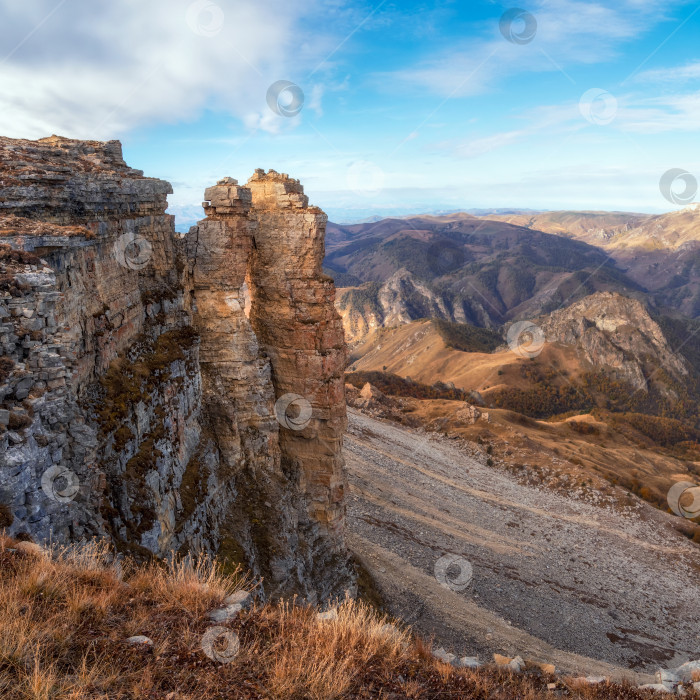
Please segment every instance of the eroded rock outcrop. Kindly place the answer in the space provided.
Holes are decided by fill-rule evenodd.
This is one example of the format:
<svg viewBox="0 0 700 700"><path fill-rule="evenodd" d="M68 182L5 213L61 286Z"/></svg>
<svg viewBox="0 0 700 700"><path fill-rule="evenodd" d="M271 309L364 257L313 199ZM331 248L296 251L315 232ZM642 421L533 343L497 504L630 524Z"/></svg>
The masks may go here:
<svg viewBox="0 0 700 700"><path fill-rule="evenodd" d="M360 286L344 289L339 292L336 305L344 324L346 340L353 345L358 344L378 329L404 325L421 318L434 318L454 322L491 327L495 324L489 314L478 299L469 299L469 308L453 302L407 270L403 268L393 273L384 283L370 282Z"/></svg>
<svg viewBox="0 0 700 700"><path fill-rule="evenodd" d="M671 395L666 385L675 382L681 385L690 372L683 356L673 351L659 326L651 317L642 303L617 293L601 292L585 298L567 307L535 320L544 333L548 342L558 342L576 347L583 360L591 366L605 369L613 376L628 383L637 390L647 391L650 380L656 379L660 389ZM662 376L659 368L663 368Z"/></svg>
<svg viewBox="0 0 700 700"><path fill-rule="evenodd" d="M338 457L344 419L341 387L336 395L334 381L344 354L321 311L333 296L332 283L319 275L315 288L312 269L320 271L323 229L319 226L306 280L319 300L314 329L296 310L279 337L265 331L265 315L256 313L252 326L244 312L241 288L247 275L271 284L261 267L253 268L253 245L267 236L252 210L253 193L228 179L208 191L207 217L182 241L174 232L173 218L165 213L170 185L125 165L119 142L85 142L53 137L36 141L0 139L0 311L0 526L38 541L70 542L85 537L108 537L122 550L159 556L200 551L217 553L232 564L244 563L264 578L268 594L299 592L310 598L338 595L353 584L343 541L343 469ZM304 443L309 451L289 449L298 439L281 437L274 403L286 384L311 401L314 414ZM277 358L290 351L287 342L314 346L321 361L305 369L324 389L304 384L299 373L290 378ZM295 220L283 228L283 235L293 236ZM253 300L267 293L258 284ZM315 457L317 444L327 451Z"/></svg>
<svg viewBox="0 0 700 700"><path fill-rule="evenodd" d="M307 198L298 182L271 172L250 181L274 186L278 195L266 199L264 187L242 187L229 177L206 190L204 207L208 217L188 233L188 260L192 275L194 322L201 335L200 353L206 401L222 456L235 472L246 476L245 492L252 493L263 511L265 503L275 504L271 514L279 521L274 531L287 534L278 538L269 574L279 587L297 567L300 579L324 571L340 581L349 579L343 538L345 477L341 452L346 419L342 379L346 356L342 327L333 305L334 284L321 273L325 216L319 209L307 209ZM307 405L311 413L298 425L285 414L296 404ZM250 323L245 315L243 287L247 274L251 298ZM256 470L266 475L264 479L256 478ZM290 201L301 213L290 210ZM255 527L250 542L255 546Z"/></svg>
<svg viewBox="0 0 700 700"><path fill-rule="evenodd" d="M310 403L312 411L308 424L300 430L282 428L280 441L285 467L299 476L301 489L309 497L309 515L313 520L322 524L332 536L339 536L343 529L345 478L342 457L342 436L346 427L346 413L344 396L344 369L347 359L342 322L334 307L335 290L332 279L322 273L326 216L320 209L310 206L299 182L273 172L266 174L258 170L248 183L253 199L253 215L257 224L253 234L255 243L250 268L251 322L261 343L269 355L273 370L273 381L278 398L292 393L301 396Z"/></svg>

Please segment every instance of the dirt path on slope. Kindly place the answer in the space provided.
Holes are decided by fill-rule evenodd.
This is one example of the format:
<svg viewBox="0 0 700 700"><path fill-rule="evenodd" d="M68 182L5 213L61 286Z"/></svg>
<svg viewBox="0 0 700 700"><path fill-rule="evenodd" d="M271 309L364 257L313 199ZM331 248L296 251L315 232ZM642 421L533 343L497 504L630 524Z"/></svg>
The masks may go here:
<svg viewBox="0 0 700 700"><path fill-rule="evenodd" d="M350 480L348 519L350 547L363 561L390 602L390 610L454 653L490 659L493 651L551 662L563 671L648 681L647 673L697 658L700 647L700 549L672 530L670 517L645 505L623 512L579 502L545 490L521 485L508 474L489 467L462 453L452 441L375 420L349 409L350 426L344 445ZM466 589L453 591L448 586L460 569L450 567L445 587L435 577L435 564L446 554L470 563L472 576Z"/></svg>

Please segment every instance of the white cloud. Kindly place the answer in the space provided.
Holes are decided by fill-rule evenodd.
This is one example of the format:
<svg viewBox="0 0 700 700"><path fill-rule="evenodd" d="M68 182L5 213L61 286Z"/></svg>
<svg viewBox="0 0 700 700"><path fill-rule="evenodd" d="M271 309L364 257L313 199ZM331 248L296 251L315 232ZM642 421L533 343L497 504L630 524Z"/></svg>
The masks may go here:
<svg viewBox="0 0 700 700"><path fill-rule="evenodd" d="M537 20L537 30L534 40L524 45L510 43L501 36L496 21L484 26L484 34L492 36L478 41L473 40L422 60L411 67L375 76L385 84L390 84L394 81L448 97L459 97L480 94L493 89L494 85L508 77L525 73L564 70L567 66L599 63L614 57L622 42L633 39L648 30L654 24L664 19L669 8L687 1L662 2L639 0L623 0L611 8L599 3L580 0L540 0L527 7Z"/></svg>
<svg viewBox="0 0 700 700"><path fill-rule="evenodd" d="M317 117L322 117L323 115L322 100L324 92L323 86L319 84L314 85L309 99L307 103L308 108L314 111Z"/></svg>
<svg viewBox="0 0 700 700"><path fill-rule="evenodd" d="M694 80L700 79L700 61L686 64L687 65L645 71L635 76L635 82L646 84L650 83L663 84L676 84Z"/></svg>
<svg viewBox="0 0 700 700"><path fill-rule="evenodd" d="M525 141L529 138L543 135L566 134L589 128L594 135L603 126L611 130L628 134L650 135L675 132L684 133L700 131L700 91L652 96L640 93L613 94L617 106L613 116L599 125L592 124L583 117L578 103L570 102L553 105L546 105L521 113L519 117L528 124L524 128L498 132L470 139L454 140L434 144L437 149L464 158L475 158L493 151Z"/></svg>
<svg viewBox="0 0 700 700"><path fill-rule="evenodd" d="M274 80L304 75L328 49L330 37L305 33L303 44L299 39L299 25L304 16L298 4L281 0L216 0L147 0L122 0L110 3L39 0L30 3L13 0L0 0L0 44L7 52L0 56L0 134L33 138L53 133L80 138L114 138L135 127L195 119L204 108L223 109L261 129L279 130L279 123L266 107L266 90ZM304 3L304 13L310 13L321 0Z"/></svg>

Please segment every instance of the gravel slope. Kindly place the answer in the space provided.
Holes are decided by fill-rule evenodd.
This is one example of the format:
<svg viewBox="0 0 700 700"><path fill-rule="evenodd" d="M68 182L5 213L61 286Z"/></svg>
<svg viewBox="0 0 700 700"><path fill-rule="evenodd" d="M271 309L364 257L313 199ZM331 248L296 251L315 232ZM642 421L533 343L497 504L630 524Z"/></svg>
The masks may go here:
<svg viewBox="0 0 700 700"><path fill-rule="evenodd" d="M630 678L648 683L648 674L659 667L672 667L700 656L700 548L672 530L672 518L639 501L624 509L585 503L542 489L521 485L509 474L487 466L467 454L453 441L381 422L349 408L349 427L344 446L350 481L348 520L350 546L365 564L390 602L390 609L454 653L488 659L494 651L554 663L565 672ZM435 564L446 554L469 561L473 571L467 587L458 591L460 567L449 566L442 586L435 577ZM469 566L461 565L463 579L469 578Z"/></svg>

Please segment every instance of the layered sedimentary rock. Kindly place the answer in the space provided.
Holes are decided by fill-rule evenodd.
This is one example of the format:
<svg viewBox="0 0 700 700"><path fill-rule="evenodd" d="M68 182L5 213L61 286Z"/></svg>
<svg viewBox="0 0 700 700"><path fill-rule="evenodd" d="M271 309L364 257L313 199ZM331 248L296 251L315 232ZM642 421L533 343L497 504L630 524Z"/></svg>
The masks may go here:
<svg viewBox="0 0 700 700"><path fill-rule="evenodd" d="M125 166L118 143L81 142L54 137L36 142L0 139L0 260L0 526L40 541L68 542L88 536L109 537L121 550L161 556L198 551L217 553L232 564L244 563L265 579L265 590L275 595L300 592L309 597L338 595L353 584L342 540L342 470L338 458L313 461L313 451L291 458L275 415L277 371L264 352L273 353L274 343L258 339L243 311L241 285L252 271L251 250L261 225L252 210L252 192L227 180L213 189L209 216L182 241L174 232L173 218L165 213L170 185ZM334 427L321 432L329 450L338 448L344 418L332 393L312 395L317 423ZM307 473L329 486L323 493L307 487ZM299 317L287 327L299 324L298 340L312 341Z"/></svg>
<svg viewBox="0 0 700 700"><path fill-rule="evenodd" d="M326 215L317 207L310 207L299 182L273 171L266 174L259 170L247 183L252 193L253 213L257 226L253 232L254 246L250 268L251 322L272 363L273 379L277 396L296 395L309 402L312 411L309 422L302 429L283 428L280 440L284 463L299 476L302 490L309 496L309 514L313 520L324 524L330 533L341 533L343 529L345 477L341 450L346 421L344 394L344 369L347 359L342 322L334 307L335 291L333 281L322 272ZM305 404L299 400L296 410L301 412ZM283 404L278 410L291 409Z"/></svg>
<svg viewBox="0 0 700 700"><path fill-rule="evenodd" d="M325 214L309 207L298 182L272 172L254 176L251 183L275 183L284 197L291 193L301 212L285 210L278 217L267 218L279 200L263 201L255 187L242 187L228 177L206 190L204 206L208 216L187 235L188 260L192 277L194 323L201 335L200 354L206 401L215 425L221 455L233 471L248 483L257 482L256 499L280 520L276 531L293 533L284 547L279 541L269 575L280 584L290 569L301 566L296 575L302 577L335 570L334 579L347 580L348 574L343 542L345 477L341 455L342 437L346 421L342 377L346 357L341 323L333 305L334 285L321 271ZM243 286L247 276L252 304L250 323L244 312ZM266 479L255 478L256 465L265 472ZM305 553L302 561L295 561L292 552ZM293 512L294 528L284 519Z"/></svg>

